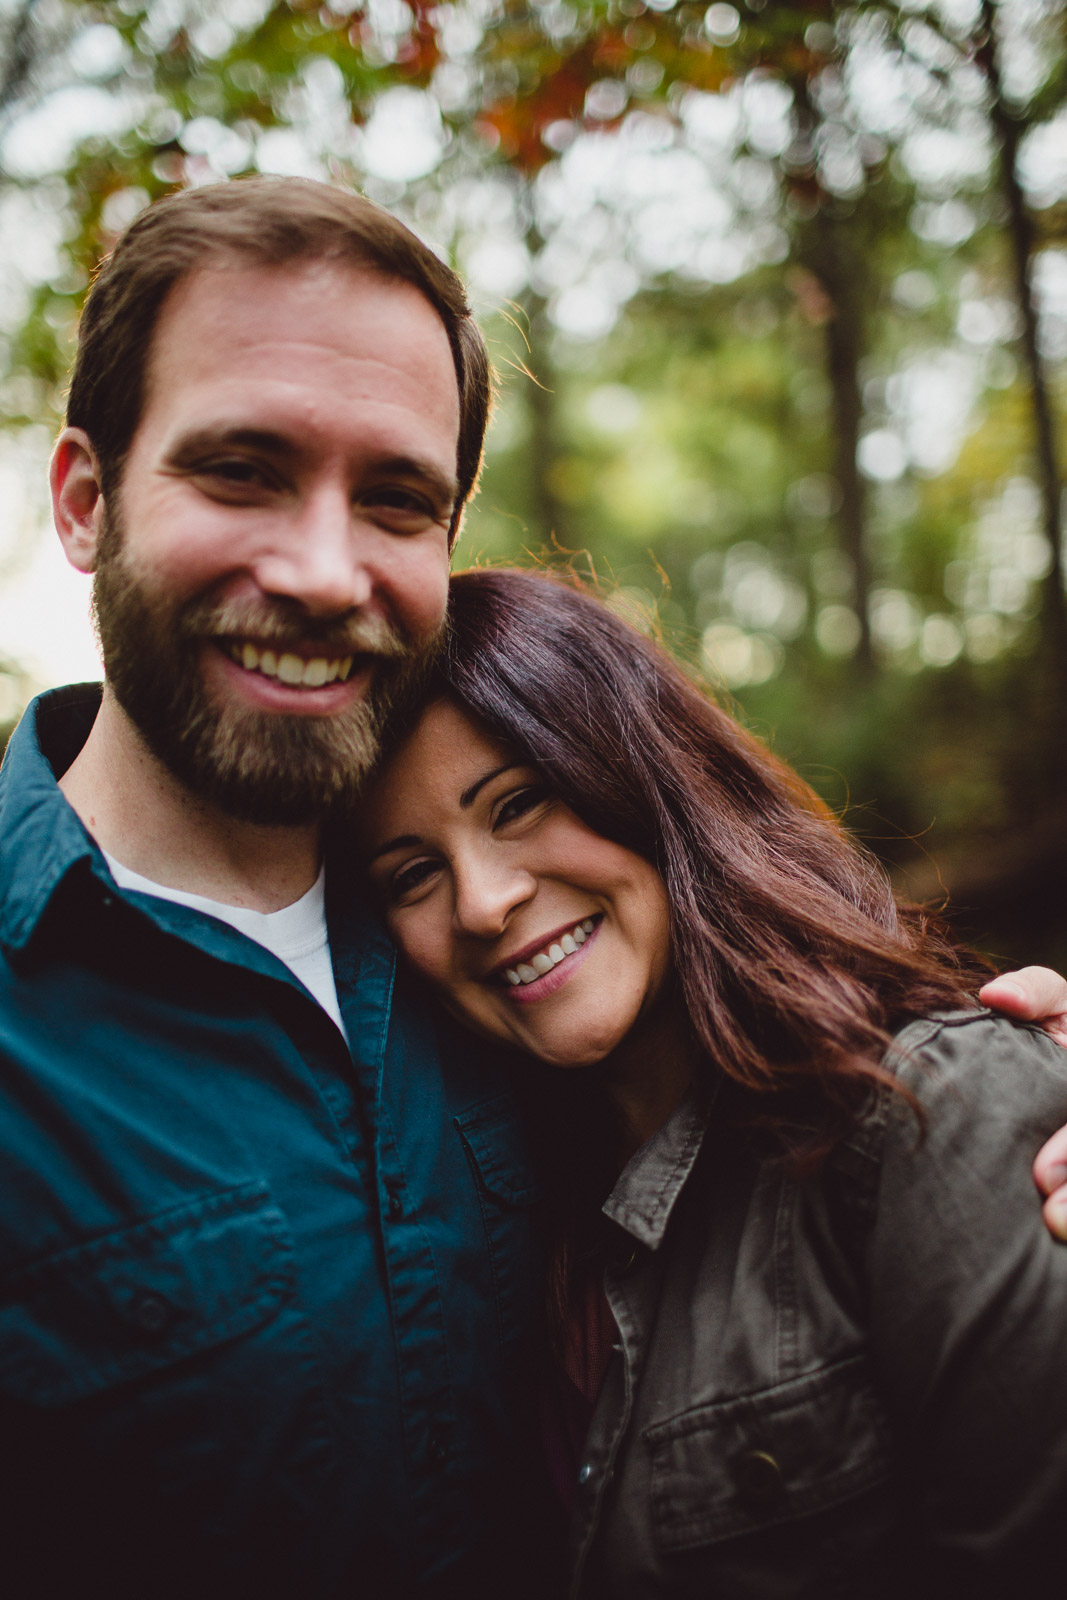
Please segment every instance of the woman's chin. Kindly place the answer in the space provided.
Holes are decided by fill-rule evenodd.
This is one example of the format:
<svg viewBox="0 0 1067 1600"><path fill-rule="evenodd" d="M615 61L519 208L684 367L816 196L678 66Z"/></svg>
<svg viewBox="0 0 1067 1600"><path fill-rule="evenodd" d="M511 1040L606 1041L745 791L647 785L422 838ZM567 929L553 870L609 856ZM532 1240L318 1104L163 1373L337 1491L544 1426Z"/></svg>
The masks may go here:
<svg viewBox="0 0 1067 1600"><path fill-rule="evenodd" d="M614 1032L610 1038L560 1037L547 1034L536 1038L527 1037L516 1042L519 1049L547 1067L559 1070L578 1070L600 1065L620 1043Z"/></svg>

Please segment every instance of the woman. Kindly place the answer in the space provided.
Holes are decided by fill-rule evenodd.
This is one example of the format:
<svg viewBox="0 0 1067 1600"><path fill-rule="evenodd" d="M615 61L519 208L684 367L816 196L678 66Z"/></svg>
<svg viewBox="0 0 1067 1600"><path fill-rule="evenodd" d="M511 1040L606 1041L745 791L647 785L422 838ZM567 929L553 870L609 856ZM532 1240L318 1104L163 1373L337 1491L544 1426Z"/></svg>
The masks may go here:
<svg viewBox="0 0 1067 1600"><path fill-rule="evenodd" d="M591 1410L572 1509L571 1594L584 1597L790 1596L1002 1595L1039 1576L1067 1501L1067 1254L1045 1235L1027 1176L1034 1149L1067 1117L1067 1060L1050 1040L976 1009L979 963L957 952L918 909L895 906L880 869L846 836L810 790L705 698L662 653L589 596L532 573L480 571L453 580L453 632L426 701L385 762L365 815L369 870L397 944L462 1023L517 1052L517 1070L536 1087L559 1210L554 1223L557 1349L568 1374L547 1417L555 1457ZM531 1074L523 1055L563 1070Z"/></svg>

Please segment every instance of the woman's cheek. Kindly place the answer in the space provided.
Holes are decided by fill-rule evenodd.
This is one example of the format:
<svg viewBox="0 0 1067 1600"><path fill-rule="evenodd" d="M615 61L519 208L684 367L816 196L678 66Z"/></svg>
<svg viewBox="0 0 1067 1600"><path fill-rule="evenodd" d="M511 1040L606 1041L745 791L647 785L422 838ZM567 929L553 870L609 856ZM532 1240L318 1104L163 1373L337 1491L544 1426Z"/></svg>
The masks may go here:
<svg viewBox="0 0 1067 1600"><path fill-rule="evenodd" d="M447 943L447 931L436 926L436 919L416 907L405 913L396 914L386 922L390 933L407 962L425 978L438 984L446 984L451 965Z"/></svg>

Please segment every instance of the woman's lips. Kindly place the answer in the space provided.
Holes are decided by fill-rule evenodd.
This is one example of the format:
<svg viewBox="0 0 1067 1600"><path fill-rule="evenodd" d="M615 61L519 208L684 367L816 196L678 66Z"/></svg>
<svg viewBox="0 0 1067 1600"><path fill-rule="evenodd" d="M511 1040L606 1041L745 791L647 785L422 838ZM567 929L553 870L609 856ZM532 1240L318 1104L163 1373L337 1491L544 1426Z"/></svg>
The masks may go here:
<svg viewBox="0 0 1067 1600"><path fill-rule="evenodd" d="M585 942L546 973L529 983L509 987L505 990L508 999L520 1005L531 1003L551 995L567 983L583 962L598 935L603 924L602 916L595 923L592 931L587 936Z"/></svg>

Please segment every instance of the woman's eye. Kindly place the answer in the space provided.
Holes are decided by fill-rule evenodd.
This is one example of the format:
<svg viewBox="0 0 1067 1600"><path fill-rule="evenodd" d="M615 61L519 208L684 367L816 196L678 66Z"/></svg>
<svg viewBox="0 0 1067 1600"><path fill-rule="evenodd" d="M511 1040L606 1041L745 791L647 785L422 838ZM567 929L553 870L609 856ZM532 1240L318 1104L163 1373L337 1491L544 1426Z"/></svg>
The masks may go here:
<svg viewBox="0 0 1067 1600"><path fill-rule="evenodd" d="M404 865L394 873L387 886L388 899L395 904L425 886L437 871L438 863L430 859L421 859Z"/></svg>
<svg viewBox="0 0 1067 1600"><path fill-rule="evenodd" d="M518 819L527 814L549 798L550 792L545 784L537 784L524 788L505 798L498 809L494 822L496 827Z"/></svg>

